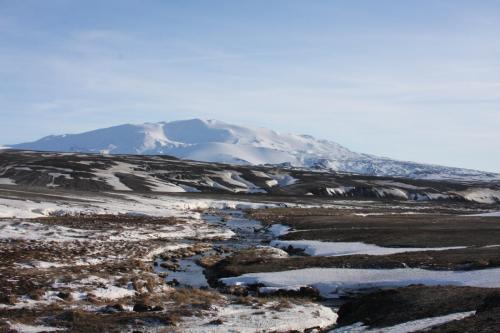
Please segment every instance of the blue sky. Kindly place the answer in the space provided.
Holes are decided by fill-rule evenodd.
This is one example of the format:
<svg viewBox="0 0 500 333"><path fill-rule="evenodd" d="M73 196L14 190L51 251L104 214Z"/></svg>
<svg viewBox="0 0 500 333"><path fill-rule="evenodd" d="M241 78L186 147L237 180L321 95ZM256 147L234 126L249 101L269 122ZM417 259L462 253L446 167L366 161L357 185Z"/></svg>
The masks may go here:
<svg viewBox="0 0 500 333"><path fill-rule="evenodd" d="M46 135L79 132L118 124L176 120L196 117L211 118L253 127L268 127L279 131L304 133L339 142L352 150L403 159L500 172L500 1L371 0L319 1L268 0L210 1L69 1L65 0L35 1L0 0L0 143L6 144L32 140Z"/></svg>

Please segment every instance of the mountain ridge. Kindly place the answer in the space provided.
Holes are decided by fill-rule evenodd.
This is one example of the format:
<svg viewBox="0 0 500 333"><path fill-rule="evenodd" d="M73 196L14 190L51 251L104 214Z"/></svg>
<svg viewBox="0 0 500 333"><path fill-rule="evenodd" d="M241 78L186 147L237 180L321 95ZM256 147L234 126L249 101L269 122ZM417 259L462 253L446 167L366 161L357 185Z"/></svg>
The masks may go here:
<svg viewBox="0 0 500 333"><path fill-rule="evenodd" d="M373 155L354 152L336 142L316 138L310 135L281 133L265 128L249 128L210 119L196 119L140 124L124 124L76 134L51 135L32 142L10 145L12 149L26 149L44 151L75 152L114 154L169 155L183 159L243 165L278 165L309 169L327 170L377 176L386 176L422 179L443 179L464 181L473 180L477 181L500 180L500 174L475 170L398 160Z"/></svg>

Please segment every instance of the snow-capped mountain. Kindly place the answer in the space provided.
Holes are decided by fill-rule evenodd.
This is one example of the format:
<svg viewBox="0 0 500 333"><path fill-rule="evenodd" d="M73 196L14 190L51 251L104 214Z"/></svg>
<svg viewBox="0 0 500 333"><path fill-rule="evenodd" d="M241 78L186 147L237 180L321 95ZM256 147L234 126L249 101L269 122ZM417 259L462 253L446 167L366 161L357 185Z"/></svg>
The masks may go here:
<svg viewBox="0 0 500 333"><path fill-rule="evenodd" d="M294 167L332 170L336 171L381 176L405 177L423 179L485 180L500 180L500 175L486 172L401 161L354 152L332 141L320 140L308 135L283 134L267 129L252 129L213 120L192 119L180 121L152 123L137 125L127 124L76 134L49 136L33 142L9 145L12 149L26 149L44 151L77 152L89 152L111 154L121 154L170 155L184 159L246 165L278 164Z"/></svg>

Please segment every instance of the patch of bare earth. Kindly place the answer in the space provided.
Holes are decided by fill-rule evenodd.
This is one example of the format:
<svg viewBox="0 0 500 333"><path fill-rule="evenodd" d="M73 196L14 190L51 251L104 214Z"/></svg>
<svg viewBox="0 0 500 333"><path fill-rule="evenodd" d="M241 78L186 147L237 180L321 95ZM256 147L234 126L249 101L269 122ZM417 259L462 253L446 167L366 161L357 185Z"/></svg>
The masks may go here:
<svg viewBox="0 0 500 333"><path fill-rule="evenodd" d="M339 308L338 326L350 325L359 322L371 327L385 327L419 319L446 315L461 312L476 311L475 315L431 329L430 332L500 332L500 289L492 289L465 287L445 286L428 287L416 285L402 288L379 291L357 297L348 301Z"/></svg>

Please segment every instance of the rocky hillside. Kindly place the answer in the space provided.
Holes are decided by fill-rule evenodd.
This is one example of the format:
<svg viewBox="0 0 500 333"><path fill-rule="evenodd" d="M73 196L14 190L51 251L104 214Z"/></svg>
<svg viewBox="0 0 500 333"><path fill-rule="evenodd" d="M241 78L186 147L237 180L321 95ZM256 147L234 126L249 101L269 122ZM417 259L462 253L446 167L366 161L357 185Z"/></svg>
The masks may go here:
<svg viewBox="0 0 500 333"><path fill-rule="evenodd" d="M442 200L467 201L485 204L500 204L500 184L496 182L458 182L386 177L365 176L342 173L261 166L233 165L182 160L168 156L118 155L105 156L97 154L71 153L51 153L9 150L0 151L0 187L26 186L97 191L173 192L238 193L302 196L314 196L356 199L390 199L423 201L428 200Z"/></svg>

